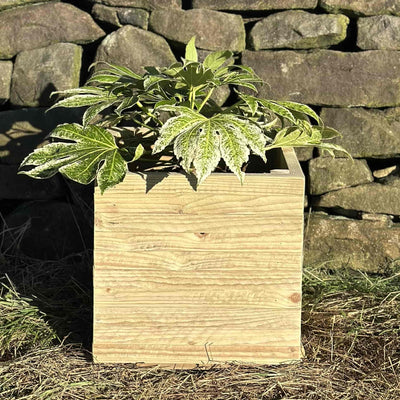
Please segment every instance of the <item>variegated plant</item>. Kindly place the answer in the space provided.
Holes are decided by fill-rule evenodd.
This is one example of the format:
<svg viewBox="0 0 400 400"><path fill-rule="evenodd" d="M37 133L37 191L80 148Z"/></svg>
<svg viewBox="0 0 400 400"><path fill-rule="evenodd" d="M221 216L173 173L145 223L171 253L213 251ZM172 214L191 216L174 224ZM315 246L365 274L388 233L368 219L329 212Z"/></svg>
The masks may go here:
<svg viewBox="0 0 400 400"><path fill-rule="evenodd" d="M195 174L199 184L222 163L243 182L244 176L244 167L252 153L260 157L266 162L266 151L284 146L299 147L307 146L318 147L334 155L334 151L346 151L339 146L325 141L339 135L335 130L325 127L316 113L308 106L292 102L261 99L236 90L237 101L229 107L221 108L212 99L213 91L220 86L227 85L257 91L255 85L262 83L251 68L240 65L233 65L233 54L229 51L219 51L209 54L203 62L199 63L194 38L186 45L185 59L166 68L148 67L142 76L127 68L108 64L106 68L95 72L84 87L60 92L64 98L52 107L88 107L83 116L82 124L64 124L57 127L50 136L64 141L54 142L34 151L22 162L22 167L34 167L20 172L35 178L49 178L58 172L75 181L86 184L96 179L102 192L122 181L127 173L129 163L152 159L159 162L158 154L170 155L168 165L179 165L186 172ZM116 135L116 128L128 124L133 125L133 129L122 129L122 139Z"/></svg>

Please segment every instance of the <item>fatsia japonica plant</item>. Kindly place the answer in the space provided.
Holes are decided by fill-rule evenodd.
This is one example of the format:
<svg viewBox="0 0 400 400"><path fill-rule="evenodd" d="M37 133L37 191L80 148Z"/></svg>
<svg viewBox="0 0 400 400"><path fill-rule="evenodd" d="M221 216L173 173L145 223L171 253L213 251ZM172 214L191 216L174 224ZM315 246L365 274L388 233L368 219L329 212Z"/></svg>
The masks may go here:
<svg viewBox="0 0 400 400"><path fill-rule="evenodd" d="M317 114L309 107L300 103L262 99L247 93L258 92L255 85L263 83L250 67L233 64L233 53L229 51L219 51L209 54L203 62L199 62L194 37L187 44L184 59L167 67L146 67L142 76L125 67L108 64L102 69L97 68L84 87L57 92L64 97L52 107L88 107L83 116L82 124L61 124L49 136L62 141L55 141L36 150L25 158L20 167L34 167L20 172L34 178L49 178L58 172L79 183L87 184L96 179L101 192L122 182L128 170L128 164L153 162L153 166L179 167L190 174L195 174L199 186L217 167L232 171L242 183L245 175L244 168L252 153L266 162L266 152L274 148L311 146L326 150L333 156L335 151L347 152L338 145L324 141L339 135L334 129L325 127ZM234 86L237 99L230 107L220 107L212 98L213 91L224 85ZM246 88L246 94L236 89Z"/></svg>

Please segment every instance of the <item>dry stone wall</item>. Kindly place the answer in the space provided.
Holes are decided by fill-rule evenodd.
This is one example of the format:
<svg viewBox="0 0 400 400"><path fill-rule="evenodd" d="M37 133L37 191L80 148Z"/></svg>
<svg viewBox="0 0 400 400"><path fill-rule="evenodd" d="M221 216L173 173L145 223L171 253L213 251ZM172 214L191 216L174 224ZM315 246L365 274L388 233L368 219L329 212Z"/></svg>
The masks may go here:
<svg viewBox="0 0 400 400"><path fill-rule="evenodd" d="M44 113L55 100L49 96L51 92L75 87L85 82L89 64L101 60L127 66L140 73L146 65L168 65L183 55L183 44L196 34L200 59L213 50L230 49L238 55L237 61L251 66L269 84L259 88L264 97L303 102L311 105L328 125L342 132L343 138L334 140L349 150L355 162L340 157L331 159L313 149L298 149L297 153L307 178L307 214L305 263L378 270L396 264L400 257L400 0L93 0L54 1L50 0L0 0L0 211L12 236L3 242L12 247L17 243L26 254L37 257L56 257L90 247L90 234L84 235L90 220L92 187L84 188L56 176L48 181L35 181L16 174L18 164L34 148L45 142L47 134L59 123L78 121L83 111L58 109ZM216 91L214 99L221 104L235 100L232 88ZM41 218L57 223L36 224ZM26 229L22 241L17 241L22 229Z"/></svg>

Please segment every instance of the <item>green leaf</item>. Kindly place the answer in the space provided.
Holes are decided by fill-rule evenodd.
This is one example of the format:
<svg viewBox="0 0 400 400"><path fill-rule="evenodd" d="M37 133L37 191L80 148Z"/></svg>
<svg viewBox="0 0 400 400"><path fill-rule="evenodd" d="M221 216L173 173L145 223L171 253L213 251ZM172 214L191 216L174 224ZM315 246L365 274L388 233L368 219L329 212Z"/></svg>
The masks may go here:
<svg viewBox="0 0 400 400"><path fill-rule="evenodd" d="M239 93L239 97L246 103L249 108L252 115L255 116L253 115L257 112L258 106L258 99L253 96L249 96L245 95Z"/></svg>
<svg viewBox="0 0 400 400"><path fill-rule="evenodd" d="M183 64L179 62L176 62L164 69L163 70L162 72L167 75L173 77L182 70L183 66Z"/></svg>
<svg viewBox="0 0 400 400"><path fill-rule="evenodd" d="M85 112L83 116L82 122L84 126L88 125L99 113L112 105L117 101L115 97L111 100L107 101L89 107Z"/></svg>
<svg viewBox="0 0 400 400"><path fill-rule="evenodd" d="M108 74L105 72L101 73L96 73L91 76L87 81L86 83L96 83L94 82L101 83L106 83L112 84L118 81L119 79L119 77L113 74Z"/></svg>
<svg viewBox="0 0 400 400"><path fill-rule="evenodd" d="M295 124L296 120L294 116L290 111L290 110L283 106L275 102L263 99L258 99L259 102L263 107L284 118Z"/></svg>
<svg viewBox="0 0 400 400"><path fill-rule="evenodd" d="M185 171L189 173L192 164L196 154L198 144L199 132L198 128L195 125L195 127L184 132L179 135L176 139L174 143L174 153L177 159L181 160L180 163L182 167Z"/></svg>
<svg viewBox="0 0 400 400"><path fill-rule="evenodd" d="M241 183L243 183L244 177L244 173L242 169L243 164L248 161L249 154L250 152L246 144L246 142L239 128L233 124L230 124L225 122L219 118L215 118L214 122L216 125L217 131L220 135L221 155L229 168L239 179Z"/></svg>
<svg viewBox="0 0 400 400"><path fill-rule="evenodd" d="M210 119L202 123L201 129L199 126L199 134L196 152L193 162L195 168L198 181L199 186L216 168L221 158L220 147L220 138L217 131L213 125L212 125Z"/></svg>
<svg viewBox="0 0 400 400"><path fill-rule="evenodd" d="M249 146L252 151L257 155L261 157L265 163L267 160L265 154L265 146L268 138L264 135L263 131L257 124L252 121L248 119L240 118L238 116L227 114L222 114L219 116L215 116L213 119L220 121L226 125L232 127L234 131L237 136L239 141L244 143L244 145Z"/></svg>
<svg viewBox="0 0 400 400"><path fill-rule="evenodd" d="M327 152L333 157L335 157L335 151L338 152L344 153L345 155L351 159L353 159L350 153L341 146L332 143L322 142L317 146L322 152Z"/></svg>
<svg viewBox="0 0 400 400"><path fill-rule="evenodd" d="M319 123L321 121L319 116L308 106L300 103L285 101L277 101L276 103L281 105L291 110L293 110L307 115L312 117L314 119Z"/></svg>
<svg viewBox="0 0 400 400"><path fill-rule="evenodd" d="M73 108L76 107L90 106L102 102L110 100L109 96L93 94L83 94L81 95L75 95L59 101L50 108L51 109L59 107Z"/></svg>
<svg viewBox="0 0 400 400"><path fill-rule="evenodd" d="M159 108L161 110L177 112L182 113L179 116L170 118L160 129L159 137L155 143L153 149L153 154L160 152L166 147L179 135L197 126L207 119L202 115L193 111L189 108L185 107L164 106Z"/></svg>
<svg viewBox="0 0 400 400"><path fill-rule="evenodd" d="M192 62L184 67L177 75L181 78L186 85L190 87L198 87L205 84L209 83L213 77L213 72L209 69L205 69L200 63Z"/></svg>
<svg viewBox="0 0 400 400"><path fill-rule="evenodd" d="M162 100L158 102L155 104L154 109L156 109L162 107L166 105L172 105L176 104L177 101L173 98L172 99L166 100Z"/></svg>
<svg viewBox="0 0 400 400"><path fill-rule="evenodd" d="M137 80L141 80L144 78L140 75L135 73L130 69L126 67L109 63L107 62L102 61L98 63L101 63L106 65L110 68L100 70L99 72L107 71L116 75L121 76L126 76Z"/></svg>
<svg viewBox="0 0 400 400"><path fill-rule="evenodd" d="M321 135L322 139L331 139L337 137L341 137L342 135L336 130L332 128L323 126L314 126L313 129L315 129L319 131Z"/></svg>
<svg viewBox="0 0 400 400"><path fill-rule="evenodd" d="M185 51L185 59L189 61L193 61L196 62L198 61L198 57L197 52L195 45L195 36L193 36L189 41L186 46Z"/></svg>
<svg viewBox="0 0 400 400"><path fill-rule="evenodd" d="M87 184L93 181L96 177L101 193L107 189L114 186L123 180L127 171L127 164L115 142L112 134L103 128L91 125L84 127L77 124L65 124L59 126L52 132L51 137L72 141L74 143L52 143L36 150L32 153L22 162L21 167L26 166L35 166L29 171L23 171L19 172L34 178L48 178L59 172L70 179L83 184Z"/></svg>
<svg viewBox="0 0 400 400"><path fill-rule="evenodd" d="M136 147L132 158L129 159L128 162L132 162L136 161L143 155L145 150L143 146L140 144L139 143L137 147Z"/></svg>
<svg viewBox="0 0 400 400"><path fill-rule="evenodd" d="M82 86L84 87L68 89L61 91L56 91L51 93L51 95L60 94L64 96L75 95L87 94L100 95L105 95L108 93L102 88L101 88L94 86Z"/></svg>
<svg viewBox="0 0 400 400"><path fill-rule="evenodd" d="M197 112L187 107L164 106L159 109L181 114L177 117L170 118L160 129L160 135L154 148L153 153L161 151L167 145L174 141L174 154L188 173L193 165L200 185L217 166L222 157L230 169L243 181L244 174L241 169L243 165L248 159L251 150L265 160L265 146L267 139L262 130L257 124L245 117L239 117L233 114L217 114L209 119Z"/></svg>
<svg viewBox="0 0 400 400"><path fill-rule="evenodd" d="M311 127L311 129L302 129L299 127L287 127L278 132L271 145L267 146L265 150L269 150L273 148L292 147L316 147L333 155L334 155L334 151L339 151L344 153L351 158L351 155L343 148L339 145L328 143L323 141L323 129L319 129L322 127ZM329 133L326 135L330 135L333 133Z"/></svg>
<svg viewBox="0 0 400 400"><path fill-rule="evenodd" d="M204 67L210 69L214 71L221 67L225 62L231 58L232 58L233 54L231 51L219 51L213 52L206 56L206 57L203 63Z"/></svg>
<svg viewBox="0 0 400 400"><path fill-rule="evenodd" d="M133 96L131 97L125 97L118 106L115 110L115 112L119 115L121 115L123 111L124 111L132 107L137 103L138 99L137 97Z"/></svg>

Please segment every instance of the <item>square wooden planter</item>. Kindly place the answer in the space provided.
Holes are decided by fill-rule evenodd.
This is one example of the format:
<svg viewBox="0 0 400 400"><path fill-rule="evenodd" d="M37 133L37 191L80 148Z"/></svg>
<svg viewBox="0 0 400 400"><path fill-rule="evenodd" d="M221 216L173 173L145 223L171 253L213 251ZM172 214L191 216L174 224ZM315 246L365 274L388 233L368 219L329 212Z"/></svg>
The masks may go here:
<svg viewBox="0 0 400 400"><path fill-rule="evenodd" d="M233 174L213 173L195 192L185 175L177 173L167 175L160 172L129 173L123 183L101 196L97 190L95 196L94 299L94 328L93 351L96 362L121 362L155 364L163 366L190 367L196 364L238 361L267 364L299 359L301 352L300 336L303 224L304 178L293 148L278 152L273 169L267 173L247 174L243 187Z"/></svg>

